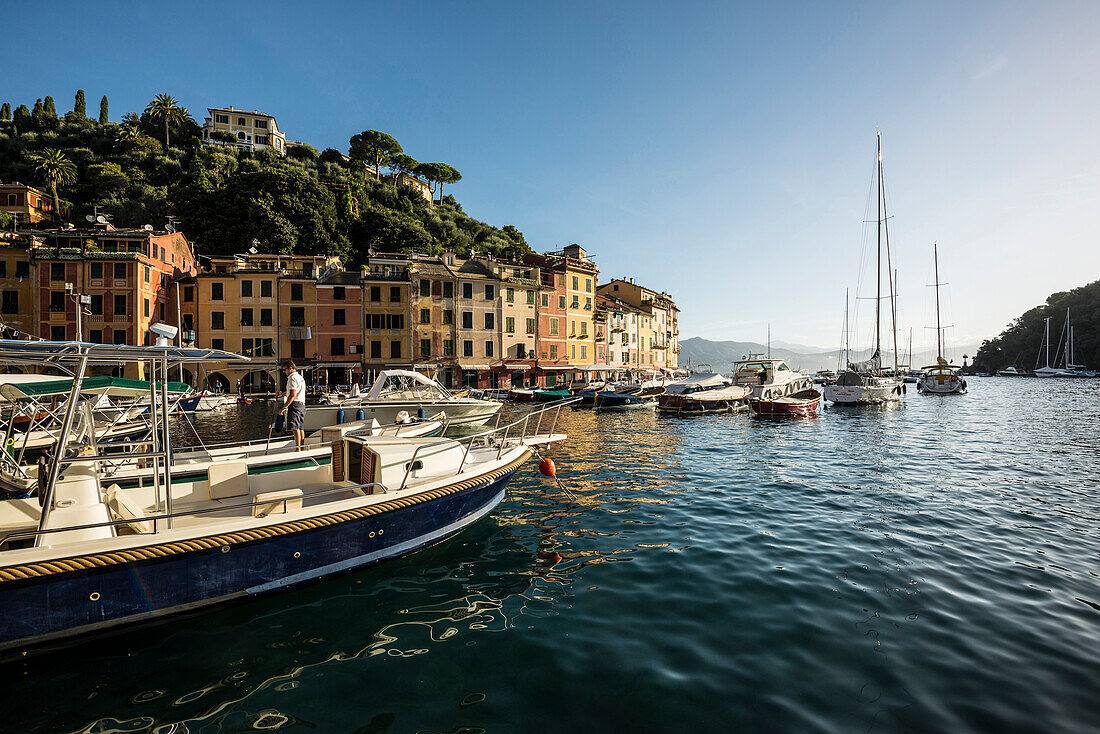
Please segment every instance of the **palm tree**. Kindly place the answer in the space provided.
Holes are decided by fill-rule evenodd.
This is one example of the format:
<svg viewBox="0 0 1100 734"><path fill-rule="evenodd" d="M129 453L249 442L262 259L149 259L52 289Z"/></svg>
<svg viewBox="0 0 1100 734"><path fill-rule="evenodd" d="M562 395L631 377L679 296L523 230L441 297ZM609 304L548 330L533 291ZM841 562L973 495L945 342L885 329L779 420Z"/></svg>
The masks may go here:
<svg viewBox="0 0 1100 734"><path fill-rule="evenodd" d="M186 109L181 107L175 98L167 94L158 94L145 109L145 113L153 120L163 123L165 136L165 147L169 147L169 126L182 122L190 116Z"/></svg>
<svg viewBox="0 0 1100 734"><path fill-rule="evenodd" d="M56 148L48 148L43 150L41 154L31 156L30 160L35 167L36 172L49 181L53 200L55 216L60 220L61 216L60 202L57 191L57 185L75 181L77 172L76 166L66 155Z"/></svg>

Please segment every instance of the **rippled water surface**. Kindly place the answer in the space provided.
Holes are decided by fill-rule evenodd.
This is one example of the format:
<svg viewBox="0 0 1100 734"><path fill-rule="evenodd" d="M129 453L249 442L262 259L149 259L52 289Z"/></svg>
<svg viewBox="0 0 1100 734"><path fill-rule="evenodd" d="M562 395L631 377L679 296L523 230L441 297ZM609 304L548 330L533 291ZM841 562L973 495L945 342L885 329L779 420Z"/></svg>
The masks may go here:
<svg viewBox="0 0 1100 734"><path fill-rule="evenodd" d="M566 490L538 476L533 461L513 479L506 501L491 516L449 542L372 569L215 613L163 624L5 666L3 731L233 732L271 729L346 732L776 731L1081 732L1100 728L1100 380L1075 382L972 378L970 395L950 397L909 396L903 408L825 409L814 419L762 420L739 414L675 420L647 413L603 414L577 410L562 414L570 441L551 450ZM271 403L199 417L200 430L209 437L265 436Z"/></svg>

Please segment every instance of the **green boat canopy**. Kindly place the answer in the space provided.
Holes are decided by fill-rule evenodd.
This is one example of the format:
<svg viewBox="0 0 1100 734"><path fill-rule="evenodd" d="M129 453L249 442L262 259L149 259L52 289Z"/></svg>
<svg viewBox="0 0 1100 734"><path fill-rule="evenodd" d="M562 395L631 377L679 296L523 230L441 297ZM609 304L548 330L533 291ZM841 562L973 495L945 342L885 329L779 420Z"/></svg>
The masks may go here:
<svg viewBox="0 0 1100 734"><path fill-rule="evenodd" d="M70 394L73 386L73 379L44 378L42 380L27 382L22 381L0 384L0 395L10 401L29 398L61 396ZM112 397L147 397L150 393L150 383L146 381L106 376L84 378L81 388L81 394L91 394L96 395L107 394ZM183 382L167 382L167 388L170 393L190 393L191 387ZM156 386L159 392L161 383L157 381Z"/></svg>

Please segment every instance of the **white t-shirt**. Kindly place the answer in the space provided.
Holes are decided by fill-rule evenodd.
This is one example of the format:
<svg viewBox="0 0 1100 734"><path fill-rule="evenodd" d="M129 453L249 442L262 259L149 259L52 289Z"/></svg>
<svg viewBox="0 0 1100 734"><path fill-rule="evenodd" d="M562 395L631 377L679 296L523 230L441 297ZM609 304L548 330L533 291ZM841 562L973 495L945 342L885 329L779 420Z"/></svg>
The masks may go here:
<svg viewBox="0 0 1100 734"><path fill-rule="evenodd" d="M305 398L306 388L304 379L300 372L295 371L288 376L286 386L286 394L289 395L292 390L297 392L295 392L294 402L305 404Z"/></svg>

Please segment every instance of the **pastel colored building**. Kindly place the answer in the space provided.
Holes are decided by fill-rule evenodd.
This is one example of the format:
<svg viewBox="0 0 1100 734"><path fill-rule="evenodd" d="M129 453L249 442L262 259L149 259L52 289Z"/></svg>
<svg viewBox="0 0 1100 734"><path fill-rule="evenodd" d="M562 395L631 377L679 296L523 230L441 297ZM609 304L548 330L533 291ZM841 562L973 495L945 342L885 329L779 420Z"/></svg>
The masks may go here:
<svg viewBox="0 0 1100 734"><path fill-rule="evenodd" d="M36 224L40 222L54 219L53 200L50 192L16 182L14 183L0 183L0 211L14 215L16 225Z"/></svg>
<svg viewBox="0 0 1100 734"><path fill-rule="evenodd" d="M381 369L411 369L415 358L411 306L411 283L408 257L401 254L384 253L370 256L359 276L363 290L364 360L368 381Z"/></svg>
<svg viewBox="0 0 1100 734"><path fill-rule="evenodd" d="M226 108L207 108L209 116L205 118L202 133L203 144L212 146L231 145L251 152L270 148L280 155L285 155L287 146L286 135L279 128L274 116L256 111L239 110L230 106ZM234 139L234 143L226 143L212 136L215 131L230 134Z"/></svg>

